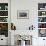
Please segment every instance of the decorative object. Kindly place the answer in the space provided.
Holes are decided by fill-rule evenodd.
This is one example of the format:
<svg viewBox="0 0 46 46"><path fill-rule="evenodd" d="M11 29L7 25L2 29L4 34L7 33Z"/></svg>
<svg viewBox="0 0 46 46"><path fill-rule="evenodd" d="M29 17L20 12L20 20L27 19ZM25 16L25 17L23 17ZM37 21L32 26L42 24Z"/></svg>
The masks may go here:
<svg viewBox="0 0 46 46"><path fill-rule="evenodd" d="M0 5L0 9L1 11L1 7Z"/></svg>
<svg viewBox="0 0 46 46"><path fill-rule="evenodd" d="M38 22L46 22L46 17L38 17Z"/></svg>
<svg viewBox="0 0 46 46"><path fill-rule="evenodd" d="M30 27L29 25L29 30L34 30L35 27L32 25Z"/></svg>
<svg viewBox="0 0 46 46"><path fill-rule="evenodd" d="M17 13L17 18L20 19L28 19L29 17L29 10L18 10Z"/></svg>
<svg viewBox="0 0 46 46"><path fill-rule="evenodd" d="M38 10L46 10L46 3L38 3Z"/></svg>
<svg viewBox="0 0 46 46"><path fill-rule="evenodd" d="M46 29L40 29L39 32L39 36L42 37L46 37Z"/></svg>
<svg viewBox="0 0 46 46"><path fill-rule="evenodd" d="M21 46L25 46L25 41L23 40L21 40Z"/></svg>
<svg viewBox="0 0 46 46"><path fill-rule="evenodd" d="M0 11L0 16L8 16L8 11Z"/></svg>
<svg viewBox="0 0 46 46"><path fill-rule="evenodd" d="M8 22L7 19L9 18L5 17L0 17L0 22Z"/></svg>
<svg viewBox="0 0 46 46"><path fill-rule="evenodd" d="M5 10L8 10L8 6L5 6Z"/></svg>
<svg viewBox="0 0 46 46"><path fill-rule="evenodd" d="M16 44L15 45L17 44L19 46L28 46L32 45L32 36L30 35L22 35L16 34L15 37L16 40L15 41ZM17 39L17 43L16 41Z"/></svg>
<svg viewBox="0 0 46 46"><path fill-rule="evenodd" d="M15 27L13 23L11 23L11 30L16 30L16 25Z"/></svg>
<svg viewBox="0 0 46 46"><path fill-rule="evenodd" d="M40 10L44 10L44 8L40 8Z"/></svg>
<svg viewBox="0 0 46 46"><path fill-rule="evenodd" d="M45 15L45 12L42 12L42 15Z"/></svg>
<svg viewBox="0 0 46 46"><path fill-rule="evenodd" d="M46 28L46 23L41 24L40 22L38 25L38 28Z"/></svg>

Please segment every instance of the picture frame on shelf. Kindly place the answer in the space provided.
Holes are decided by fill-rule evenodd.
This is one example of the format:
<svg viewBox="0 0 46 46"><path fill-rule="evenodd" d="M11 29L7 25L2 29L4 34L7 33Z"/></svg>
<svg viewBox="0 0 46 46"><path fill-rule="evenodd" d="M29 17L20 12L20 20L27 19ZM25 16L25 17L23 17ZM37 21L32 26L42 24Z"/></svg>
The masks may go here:
<svg viewBox="0 0 46 46"><path fill-rule="evenodd" d="M17 10L17 19L29 19L29 10Z"/></svg>

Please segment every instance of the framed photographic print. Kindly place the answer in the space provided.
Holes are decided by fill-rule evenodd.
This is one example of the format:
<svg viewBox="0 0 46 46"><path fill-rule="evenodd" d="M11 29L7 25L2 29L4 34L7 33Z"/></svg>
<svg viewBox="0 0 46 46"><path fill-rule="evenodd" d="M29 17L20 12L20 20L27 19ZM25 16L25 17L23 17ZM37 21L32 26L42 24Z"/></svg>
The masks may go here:
<svg viewBox="0 0 46 46"><path fill-rule="evenodd" d="M29 17L29 10L18 10L17 13L17 19L28 19Z"/></svg>

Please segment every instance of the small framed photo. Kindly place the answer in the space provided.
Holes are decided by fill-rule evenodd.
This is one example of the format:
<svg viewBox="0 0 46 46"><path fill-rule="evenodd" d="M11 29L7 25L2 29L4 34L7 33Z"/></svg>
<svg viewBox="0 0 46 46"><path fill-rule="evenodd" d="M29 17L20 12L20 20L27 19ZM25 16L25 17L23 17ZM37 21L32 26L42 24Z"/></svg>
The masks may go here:
<svg viewBox="0 0 46 46"><path fill-rule="evenodd" d="M29 10L18 10L17 13L17 19L28 19L29 17Z"/></svg>

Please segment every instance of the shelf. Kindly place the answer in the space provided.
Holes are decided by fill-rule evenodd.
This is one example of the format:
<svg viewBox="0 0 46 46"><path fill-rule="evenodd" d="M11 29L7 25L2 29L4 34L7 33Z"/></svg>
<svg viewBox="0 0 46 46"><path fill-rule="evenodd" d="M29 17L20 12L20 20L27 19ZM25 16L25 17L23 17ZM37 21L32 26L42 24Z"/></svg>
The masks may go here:
<svg viewBox="0 0 46 46"><path fill-rule="evenodd" d="M40 23L46 23L46 22L37 22Z"/></svg>
<svg viewBox="0 0 46 46"><path fill-rule="evenodd" d="M0 22L1 23L9 23L7 22Z"/></svg>
<svg viewBox="0 0 46 46"><path fill-rule="evenodd" d="M46 11L46 10L37 10L40 11Z"/></svg>
<svg viewBox="0 0 46 46"><path fill-rule="evenodd" d="M40 17L46 17L46 15L42 16L37 16Z"/></svg>
<svg viewBox="0 0 46 46"><path fill-rule="evenodd" d="M0 10L1 11L9 11L7 10Z"/></svg>
<svg viewBox="0 0 46 46"><path fill-rule="evenodd" d="M1 17L9 17L7 16L0 16Z"/></svg>
<svg viewBox="0 0 46 46"><path fill-rule="evenodd" d="M40 29L46 29L46 28L37 28Z"/></svg>

